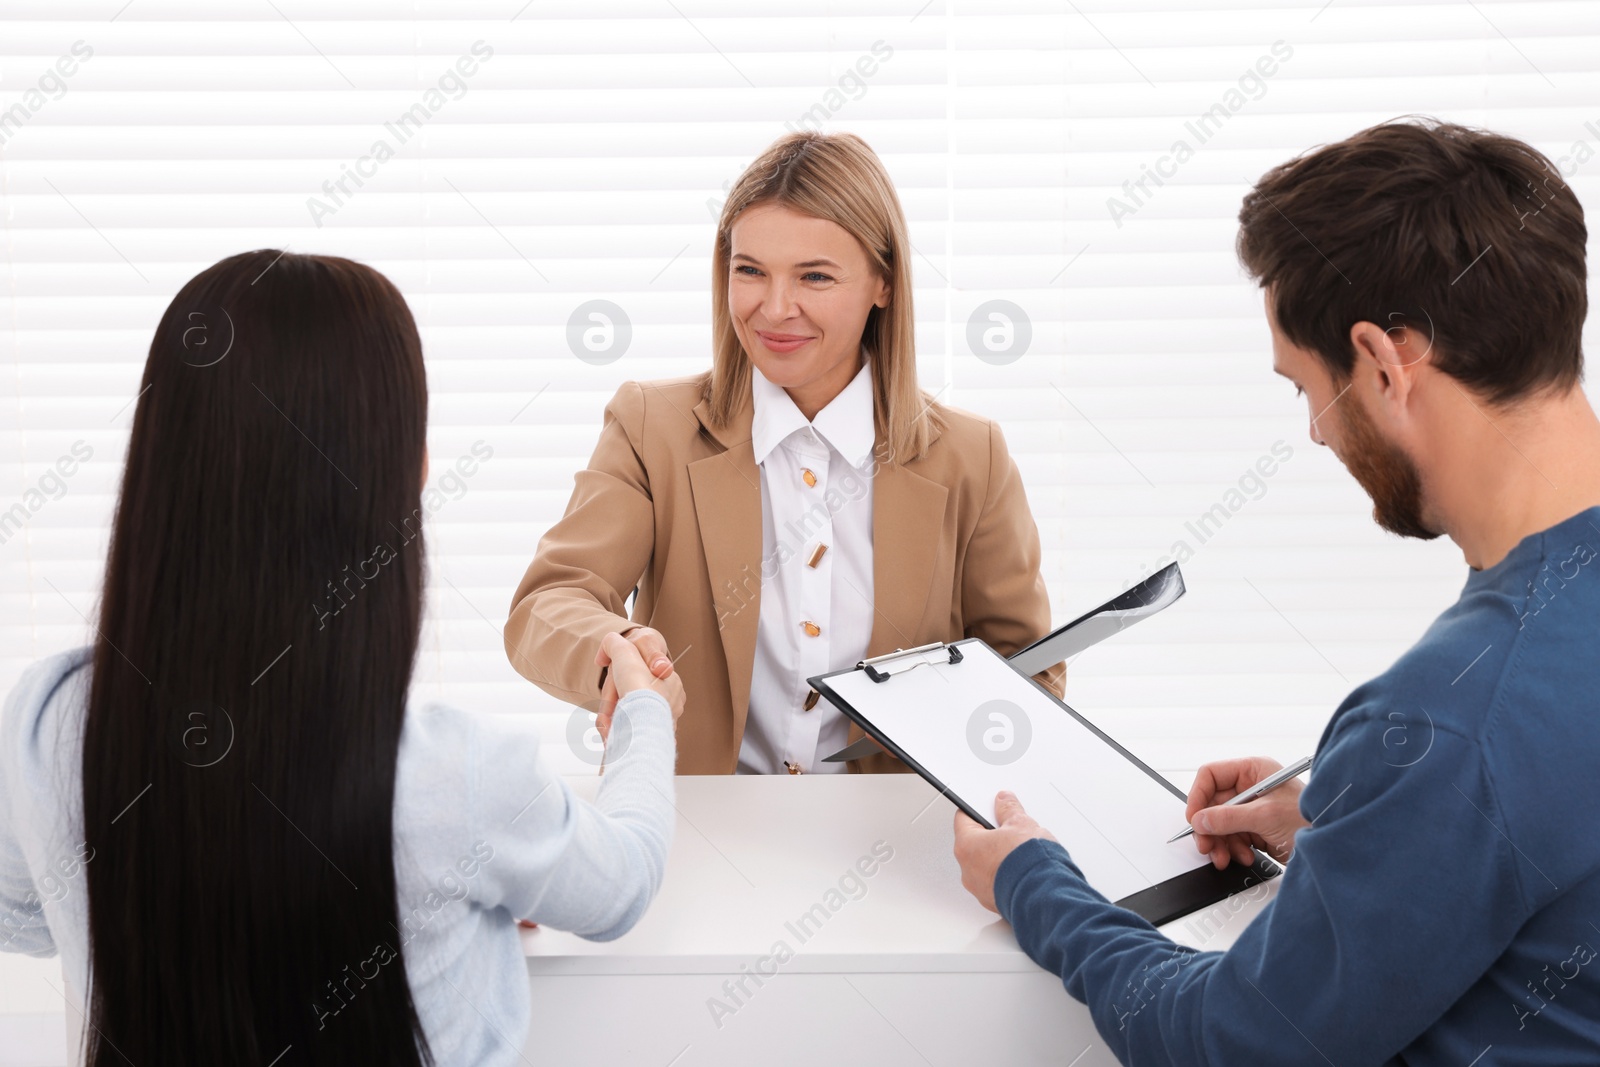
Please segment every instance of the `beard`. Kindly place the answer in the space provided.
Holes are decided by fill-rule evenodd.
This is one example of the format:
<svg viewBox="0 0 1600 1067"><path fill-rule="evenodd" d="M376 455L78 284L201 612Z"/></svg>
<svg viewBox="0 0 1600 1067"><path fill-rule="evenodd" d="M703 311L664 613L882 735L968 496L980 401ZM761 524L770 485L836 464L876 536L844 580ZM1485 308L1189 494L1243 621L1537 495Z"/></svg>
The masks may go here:
<svg viewBox="0 0 1600 1067"><path fill-rule="evenodd" d="M1431 540L1440 536L1440 531L1430 529L1423 519L1422 487L1419 472L1410 457L1392 443L1383 438L1360 403L1352 401L1339 410L1341 448L1337 456L1373 501L1373 518L1381 528L1404 537Z"/></svg>

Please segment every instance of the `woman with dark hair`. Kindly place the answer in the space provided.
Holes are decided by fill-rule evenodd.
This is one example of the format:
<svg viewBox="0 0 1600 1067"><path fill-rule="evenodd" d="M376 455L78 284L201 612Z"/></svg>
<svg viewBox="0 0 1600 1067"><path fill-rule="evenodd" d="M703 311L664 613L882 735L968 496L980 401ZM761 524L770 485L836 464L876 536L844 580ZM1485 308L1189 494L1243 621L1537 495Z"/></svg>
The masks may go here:
<svg viewBox="0 0 1600 1067"><path fill-rule="evenodd" d="M540 761L537 725L524 717L476 717L448 707L406 708L420 621L424 563L420 526L428 397L416 326L398 290L377 271L345 259L264 251L232 256L194 277L168 307L152 342L138 398L93 647L54 656L30 668L7 701L0 746L0 949L62 957L68 983L83 991L87 1065L498 1064L518 1061L530 1014L517 915L598 940L620 936L639 919L658 887L673 823L674 726L684 694L676 674L655 678L631 643L613 636L596 656L621 689L607 770L595 805L580 800Z"/></svg>

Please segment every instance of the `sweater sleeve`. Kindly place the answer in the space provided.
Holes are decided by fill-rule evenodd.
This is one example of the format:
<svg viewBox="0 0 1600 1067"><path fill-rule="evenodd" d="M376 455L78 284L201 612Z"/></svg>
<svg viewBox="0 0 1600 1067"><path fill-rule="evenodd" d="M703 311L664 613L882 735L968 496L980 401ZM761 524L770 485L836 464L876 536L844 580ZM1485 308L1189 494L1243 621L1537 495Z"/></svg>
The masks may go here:
<svg viewBox="0 0 1600 1067"><path fill-rule="evenodd" d="M1113 905L1088 885L1061 845L1036 838L1013 851L996 872L995 899L1026 953L1089 1007L1097 1028L1122 1063L1216 1065L1261 1062L1282 1064L1375 1063L1390 1059L1444 1013L1500 956L1531 911L1514 850L1497 827L1504 824L1475 742L1439 727L1426 758L1403 768L1384 762L1381 733L1387 724L1376 712L1356 707L1334 725L1300 801L1313 826L1301 831L1277 895L1224 953L1197 951L1174 943L1137 915Z"/></svg>
<svg viewBox="0 0 1600 1067"><path fill-rule="evenodd" d="M16 766L23 754L25 728L32 725L37 714L39 679L44 672L39 664L29 669L13 690L0 717L0 950L38 957L54 956L57 949L46 919L43 900L36 885L20 840L18 821L22 804L21 779Z"/></svg>
<svg viewBox="0 0 1600 1067"><path fill-rule="evenodd" d="M19 841L10 824L9 803L5 794L4 771L0 768L0 951L20 953L37 957L48 957L56 954L56 947L45 916L43 901L36 888Z"/></svg>
<svg viewBox="0 0 1600 1067"><path fill-rule="evenodd" d="M594 803L576 797L570 786L538 757L536 736L524 733L510 739L480 737L468 757L471 768L468 810L474 839L493 854L483 862L477 898L485 906L502 906L517 916L598 941L616 939L635 925L659 890L675 821L674 794L675 739L670 707L661 695L643 689L625 695L617 704L610 732L606 770Z"/></svg>

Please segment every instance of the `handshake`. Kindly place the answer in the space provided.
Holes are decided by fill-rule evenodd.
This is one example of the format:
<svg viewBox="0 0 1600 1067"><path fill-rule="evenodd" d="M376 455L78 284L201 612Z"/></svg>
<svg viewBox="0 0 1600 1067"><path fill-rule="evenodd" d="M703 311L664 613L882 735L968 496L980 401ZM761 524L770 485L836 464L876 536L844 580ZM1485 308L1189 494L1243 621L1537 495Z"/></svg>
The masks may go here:
<svg viewBox="0 0 1600 1067"><path fill-rule="evenodd" d="M665 697L671 708L675 724L685 707L685 692L667 650L666 642L659 632L649 627L637 627L624 634L608 633L602 638L601 646L594 659L595 664L609 669L603 681L596 727L602 738L607 740L616 705L621 697L640 689L650 689Z"/></svg>

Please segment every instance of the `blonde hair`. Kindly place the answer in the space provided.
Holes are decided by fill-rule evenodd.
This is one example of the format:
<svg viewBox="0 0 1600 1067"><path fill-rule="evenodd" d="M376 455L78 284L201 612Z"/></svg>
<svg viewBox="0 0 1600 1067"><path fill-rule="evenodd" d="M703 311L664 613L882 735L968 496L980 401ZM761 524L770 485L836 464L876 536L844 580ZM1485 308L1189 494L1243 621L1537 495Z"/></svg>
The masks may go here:
<svg viewBox="0 0 1600 1067"><path fill-rule="evenodd" d="M890 288L890 304L870 309L861 337L871 368L875 427L889 455L876 458L901 463L924 455L932 428L943 424L930 396L917 386L909 240L902 208L889 177L872 149L856 134L800 131L780 138L750 164L731 189L718 222L713 255L713 369L704 392L712 422L725 427L750 391L751 365L733 327L728 301L728 281L731 268L731 226L740 213L758 203L779 203L808 216L831 221L849 232L863 246L874 269Z"/></svg>

